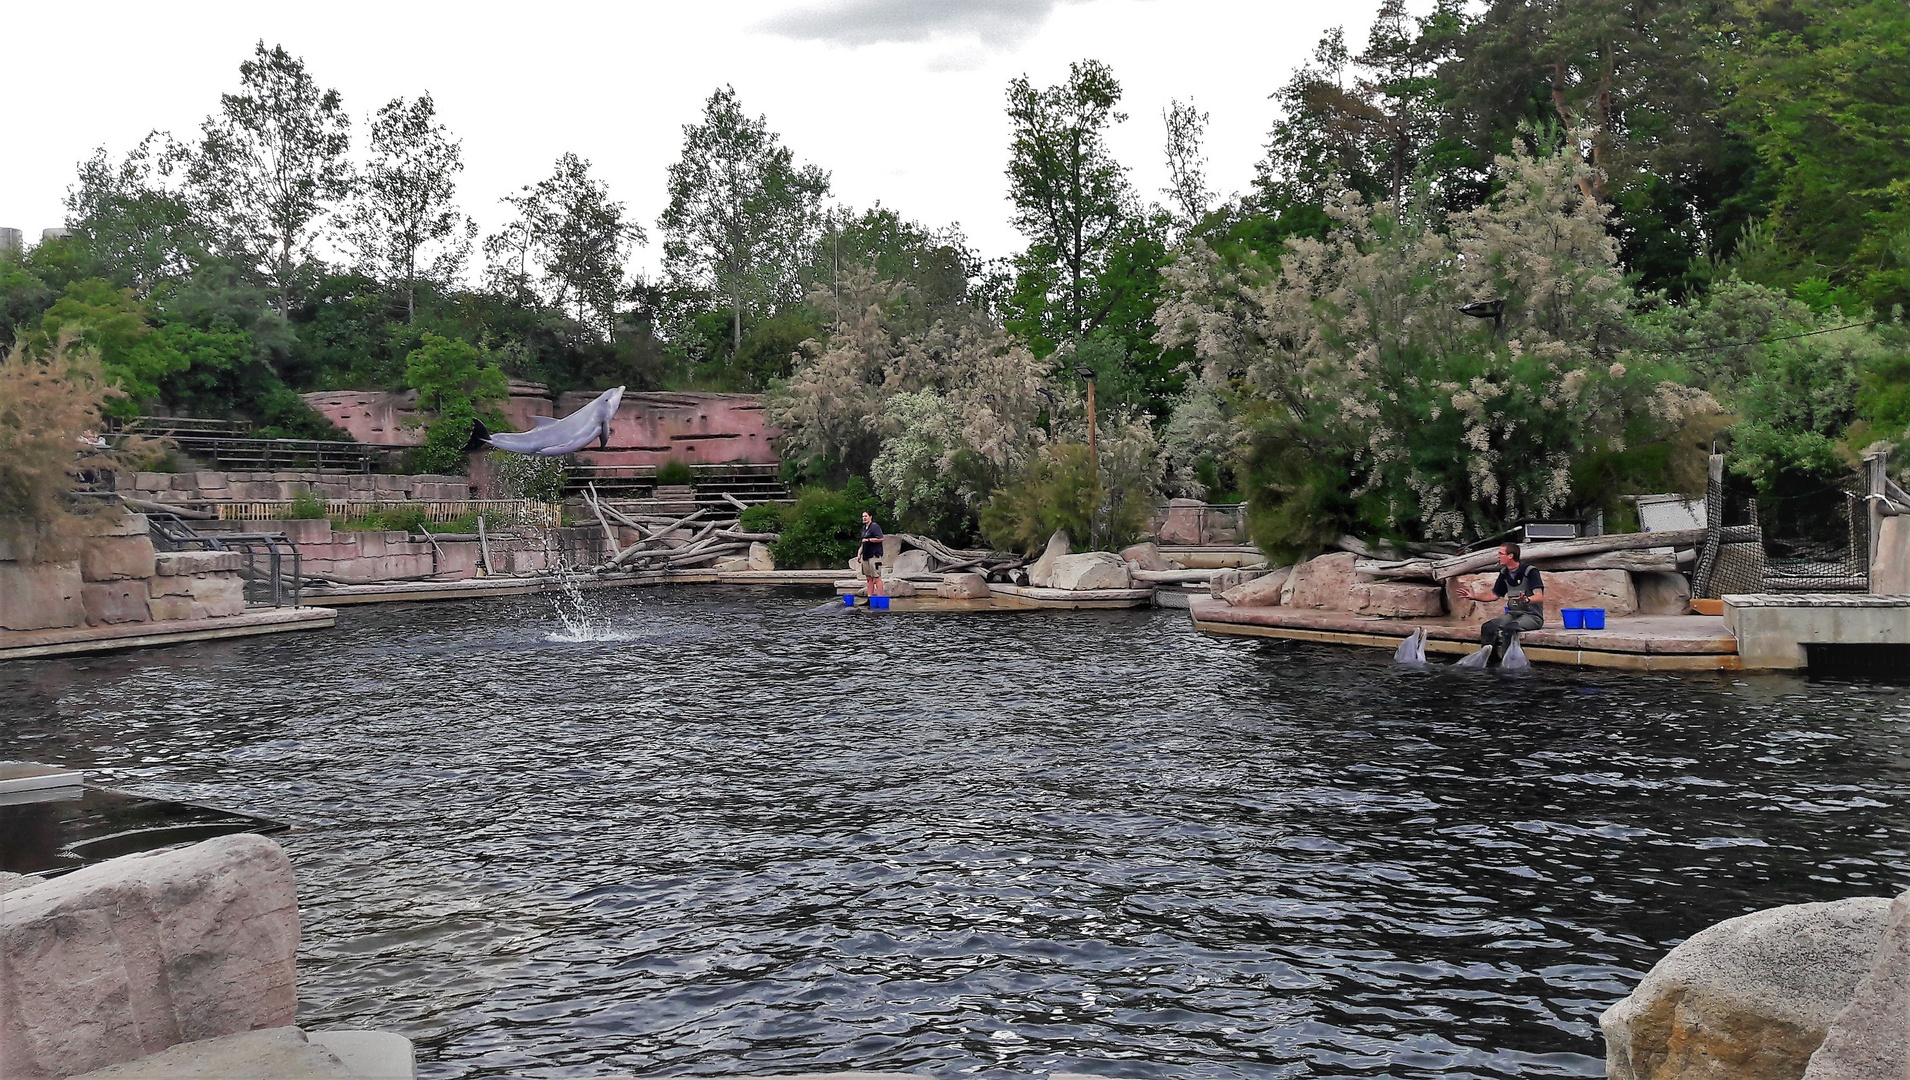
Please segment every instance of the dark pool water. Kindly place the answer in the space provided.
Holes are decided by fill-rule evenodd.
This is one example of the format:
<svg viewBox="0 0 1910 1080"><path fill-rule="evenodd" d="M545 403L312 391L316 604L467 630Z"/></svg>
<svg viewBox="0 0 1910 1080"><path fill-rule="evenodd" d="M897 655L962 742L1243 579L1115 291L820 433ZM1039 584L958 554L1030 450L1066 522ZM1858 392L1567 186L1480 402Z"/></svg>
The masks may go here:
<svg viewBox="0 0 1910 1080"><path fill-rule="evenodd" d="M566 643L546 597L345 610L336 631L0 668L0 756L66 761L117 787L285 820L303 908L301 1023L388 1027L417 1039L426 1077L549 1076L866 1068L995 1076L1071 1071L1118 1076L1546 1076L1602 1073L1596 1017L1673 944L1714 921L1764 906L1910 888L1910 709L1899 686L1780 677L1640 676L1541 670L1521 677L1396 669L1377 651L1202 639L1181 612L815 615L817 596L676 589L602 595L617 641Z"/></svg>

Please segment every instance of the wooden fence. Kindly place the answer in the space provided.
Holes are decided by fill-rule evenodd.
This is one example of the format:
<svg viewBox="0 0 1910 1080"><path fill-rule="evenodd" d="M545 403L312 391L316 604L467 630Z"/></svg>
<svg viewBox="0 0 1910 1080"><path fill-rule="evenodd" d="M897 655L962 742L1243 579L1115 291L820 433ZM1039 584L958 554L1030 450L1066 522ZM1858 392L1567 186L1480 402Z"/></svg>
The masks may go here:
<svg viewBox="0 0 1910 1080"><path fill-rule="evenodd" d="M324 517L341 521L364 521L377 514L421 512L425 521L448 524L481 513L491 526L558 527L561 523L561 505L525 500L410 500L388 501L366 500L327 500ZM261 521L290 519L294 505L291 500L209 502L220 520Z"/></svg>

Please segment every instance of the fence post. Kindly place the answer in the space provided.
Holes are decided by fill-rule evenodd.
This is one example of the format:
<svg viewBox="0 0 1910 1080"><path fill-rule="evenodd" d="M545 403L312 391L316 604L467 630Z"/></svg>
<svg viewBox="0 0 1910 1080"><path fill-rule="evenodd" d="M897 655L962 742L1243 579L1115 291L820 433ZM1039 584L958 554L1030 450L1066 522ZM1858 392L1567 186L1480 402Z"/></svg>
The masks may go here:
<svg viewBox="0 0 1910 1080"><path fill-rule="evenodd" d="M1884 509L1888 495L1888 478L1885 453L1878 452L1864 457L1867 485L1867 497L1865 501L1867 514L1868 544L1866 555L1867 582L1876 582L1876 562L1880 545L1882 524L1885 513Z"/></svg>

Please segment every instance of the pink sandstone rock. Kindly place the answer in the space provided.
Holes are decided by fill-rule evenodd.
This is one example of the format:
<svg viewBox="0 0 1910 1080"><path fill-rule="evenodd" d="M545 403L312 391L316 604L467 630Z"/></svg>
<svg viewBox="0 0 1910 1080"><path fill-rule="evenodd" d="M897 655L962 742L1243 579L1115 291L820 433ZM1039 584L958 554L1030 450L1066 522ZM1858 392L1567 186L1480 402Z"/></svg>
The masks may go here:
<svg viewBox="0 0 1910 1080"><path fill-rule="evenodd" d="M87 624L96 626L146 622L150 620L149 597L146 580L118 580L83 584L81 593Z"/></svg>
<svg viewBox="0 0 1910 1080"><path fill-rule="evenodd" d="M1202 543L1201 523L1203 502L1197 499L1171 499L1165 518L1156 533L1161 544L1174 545L1198 545Z"/></svg>
<svg viewBox="0 0 1910 1080"><path fill-rule="evenodd" d="M288 540L296 546L303 547L310 544L324 544L332 542L333 531L330 519L318 518L317 519L287 520L280 523Z"/></svg>
<svg viewBox="0 0 1910 1080"><path fill-rule="evenodd" d="M1689 613L1691 597L1689 581L1683 574L1672 572L1632 573L1632 582L1637 600L1637 613L1641 615L1684 615Z"/></svg>
<svg viewBox="0 0 1910 1080"><path fill-rule="evenodd" d="M135 1059L181 1042L291 1024L297 1007L294 958L299 935L296 893L289 863L275 842L241 833L166 852L121 857L7 895L0 916L0 1076L20 1080L68 1076Z"/></svg>
<svg viewBox="0 0 1910 1080"><path fill-rule="evenodd" d="M81 559L81 567L84 580L91 582L100 582L131 578L143 579L153 576L155 568L155 551L151 542L145 535L135 536L90 536L85 539Z"/></svg>
<svg viewBox="0 0 1910 1080"><path fill-rule="evenodd" d="M33 630L71 627L84 624L86 616L82 595L83 580L78 562L30 564L6 561L0 563L0 627L9 630Z"/></svg>
<svg viewBox="0 0 1910 1080"><path fill-rule="evenodd" d="M943 580L937 587L937 595L945 598L962 599L986 598L990 596L990 591L985 577L978 573L955 573L946 575Z"/></svg>
<svg viewBox="0 0 1910 1080"><path fill-rule="evenodd" d="M1286 601L1288 605L1298 609L1348 610L1351 602L1351 588L1355 580L1355 565L1359 557L1351 552L1334 552L1318 556L1294 568Z"/></svg>
<svg viewBox="0 0 1910 1080"><path fill-rule="evenodd" d="M154 596L148 601L152 621L159 622L192 620L194 616L194 605L190 596Z"/></svg>
<svg viewBox="0 0 1910 1080"><path fill-rule="evenodd" d="M1881 941L1871 958L1870 967L1847 1004L1830 1025L1821 1045L1811 1054L1802 1080L1863 1080L1910 1077L1910 891L1897 896L1889 908Z"/></svg>
<svg viewBox="0 0 1910 1080"><path fill-rule="evenodd" d="M1062 555L1054 559L1049 587L1072 591L1085 591L1129 588L1132 583L1126 565L1117 554L1101 551Z"/></svg>
<svg viewBox="0 0 1910 1080"><path fill-rule="evenodd" d="M1172 568L1162 555L1157 544L1149 542L1129 546L1119 553L1122 560L1135 564L1138 569L1149 571L1165 571Z"/></svg>
<svg viewBox="0 0 1910 1080"><path fill-rule="evenodd" d="M1230 607L1274 607L1280 605L1284 589L1293 568L1285 567L1245 580L1221 593L1221 597Z"/></svg>
<svg viewBox="0 0 1910 1080"><path fill-rule="evenodd" d="M1354 582L1349 589L1349 611L1361 614L1398 618L1427 618L1443 616L1445 608L1443 591L1439 586L1377 581L1373 582Z"/></svg>
<svg viewBox="0 0 1910 1080"><path fill-rule="evenodd" d="M1629 572L1622 570L1581 570L1573 571L1542 572L1544 585L1546 620L1549 625L1559 625L1563 619L1559 613L1562 608L1604 608L1609 616L1629 616L1637 613L1637 599Z"/></svg>
<svg viewBox="0 0 1910 1080"><path fill-rule="evenodd" d="M1448 579L1445 584L1447 610L1455 617L1465 621L1482 623L1502 613L1502 604L1488 604L1478 603L1465 599L1466 593L1488 593L1496 579L1497 570L1491 572L1461 575Z"/></svg>
<svg viewBox="0 0 1910 1080"><path fill-rule="evenodd" d="M178 551L174 552L157 552L155 560L155 575L159 577L188 577L201 574L225 571L238 571L244 564L244 555L235 551Z"/></svg>

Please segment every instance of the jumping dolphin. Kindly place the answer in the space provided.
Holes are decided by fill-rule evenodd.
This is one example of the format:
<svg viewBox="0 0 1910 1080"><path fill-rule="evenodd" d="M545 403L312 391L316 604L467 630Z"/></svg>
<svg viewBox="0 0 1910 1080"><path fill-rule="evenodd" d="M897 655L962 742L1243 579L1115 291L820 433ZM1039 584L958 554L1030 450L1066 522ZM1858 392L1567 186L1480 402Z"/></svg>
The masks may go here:
<svg viewBox="0 0 1910 1080"><path fill-rule="evenodd" d="M494 434L487 440L493 447L526 455L545 456L561 456L580 450L594 440L602 448L608 445L611 421L617 413L625 387L618 386L607 390L582 408L564 418L536 417L534 429L527 432Z"/></svg>
<svg viewBox="0 0 1910 1080"><path fill-rule="evenodd" d="M1394 658L1396 663L1409 664L1426 664L1425 642L1426 638L1426 631L1424 627L1418 627L1399 645Z"/></svg>

